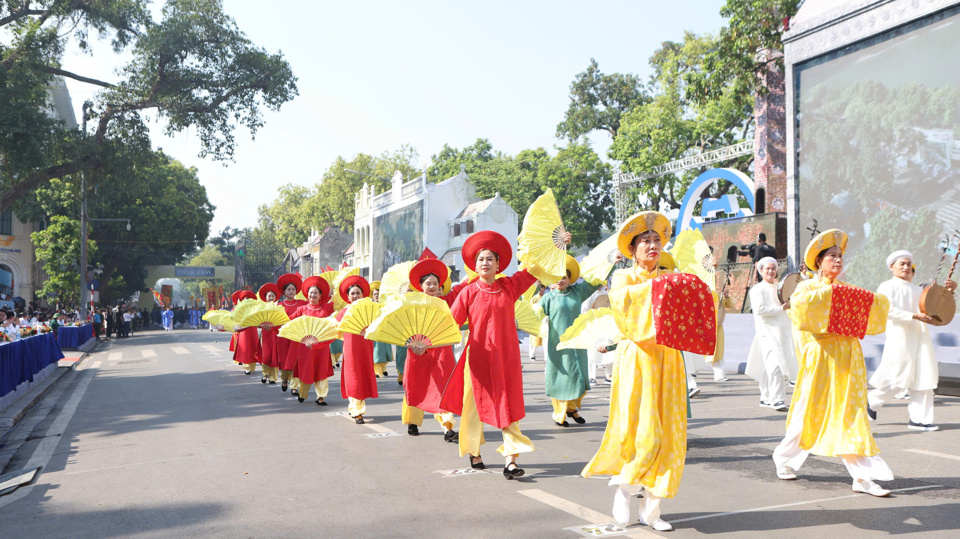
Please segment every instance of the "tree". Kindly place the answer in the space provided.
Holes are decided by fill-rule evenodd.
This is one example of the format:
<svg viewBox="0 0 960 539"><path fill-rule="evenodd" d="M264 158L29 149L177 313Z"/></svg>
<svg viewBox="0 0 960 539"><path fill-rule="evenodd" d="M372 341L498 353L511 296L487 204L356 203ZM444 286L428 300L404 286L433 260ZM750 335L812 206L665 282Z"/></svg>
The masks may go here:
<svg viewBox="0 0 960 539"><path fill-rule="evenodd" d="M664 42L649 60L654 71L649 85L652 97L650 101L634 108L624 116L619 133L607 153L611 158L621 161L623 170L638 173L647 172L656 166L694 154L736 143L749 137L753 123L753 102L742 99L742 88L729 80L714 98L695 101L688 97L688 77L704 71L704 58L715 49L717 41L713 36L700 36L687 32L682 42ZM692 170L679 177L673 174L661 176L639 184L636 192L646 200L648 207L679 209L687 186L702 171ZM728 193L731 184L719 181L704 197L714 197ZM745 156L725 165L746 172L752 160L752 156Z"/></svg>
<svg viewBox="0 0 960 539"><path fill-rule="evenodd" d="M79 284L80 270L77 262L80 257L80 222L65 216L54 216L44 230L32 233L31 238L35 246L35 255L47 275L47 280L39 293L54 296L64 303L75 304L79 301L80 282ZM96 241L88 240L88 253L95 255L97 251Z"/></svg>
<svg viewBox="0 0 960 539"><path fill-rule="evenodd" d="M478 138L473 145L458 150L445 144L439 153L431 156L431 164L427 169L427 176L429 180L436 183L457 175L460 171L460 165L465 165L468 175L481 169L483 165L495 160L505 158L502 153L494 150L488 139Z"/></svg>
<svg viewBox="0 0 960 539"><path fill-rule="evenodd" d="M614 138L618 136L622 118L626 113L650 100L643 87L642 81L636 75L615 73L607 75L600 72L597 61L591 58L589 67L583 72L578 74L570 86L570 104L563 120L557 127L556 137L576 140L596 130L604 131Z"/></svg>
<svg viewBox="0 0 960 539"><path fill-rule="evenodd" d="M263 124L261 108L277 110L297 94L295 77L281 54L271 54L253 44L223 11L221 0L167 0L160 21L152 20L146 0L107 2L92 0L46 0L26 2L0 1L0 28L9 39L0 45L0 132L0 152L5 164L0 170L0 210L4 210L31 190L52 179L100 168L132 132L147 139L141 113L149 111L165 122L165 133L172 134L192 127L202 142L201 155L221 159L233 158L236 126L246 127L253 136ZM55 76L71 78L103 88L94 99L96 124L92 138L75 130L55 129L56 122L47 116L46 90ZM61 68L64 51L75 39L81 50L89 50L90 31L111 42L115 52L133 56L118 72L119 80L114 83L97 80Z"/></svg>
<svg viewBox="0 0 960 539"><path fill-rule="evenodd" d="M208 201L205 188L200 184L196 169L187 167L159 151L138 154L131 151L125 157L111 160L90 180L91 192L88 196L88 212L92 222L88 224L89 237L99 245L99 255L89 255L90 263L102 265L101 284L101 300L106 302L125 297L145 287L146 265L177 264L202 245L207 237L215 208ZM33 191L17 205L17 215L28 222L48 220L53 216L73 216L79 213L79 179L75 175L64 179L54 179ZM124 222L96 222L95 219L119 219L130 219L131 231L126 231Z"/></svg>
<svg viewBox="0 0 960 539"><path fill-rule="evenodd" d="M284 246L294 246L299 245L306 241L311 231L307 223L311 221L310 216L305 212L306 208L305 201L313 195L313 190L306 186L291 184L287 184L280 187L278 196L272 203L261 205L258 209L259 218L257 228L275 237L277 242Z"/></svg>

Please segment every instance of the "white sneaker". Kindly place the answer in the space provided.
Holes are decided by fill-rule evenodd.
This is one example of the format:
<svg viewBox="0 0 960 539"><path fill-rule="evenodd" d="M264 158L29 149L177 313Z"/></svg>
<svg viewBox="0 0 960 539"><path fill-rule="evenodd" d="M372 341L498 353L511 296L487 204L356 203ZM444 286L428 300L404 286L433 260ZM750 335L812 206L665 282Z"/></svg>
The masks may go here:
<svg viewBox="0 0 960 539"><path fill-rule="evenodd" d="M622 487L618 487L615 493L612 510L612 514L617 524L626 527L630 522L630 504L631 496Z"/></svg>
<svg viewBox="0 0 960 539"><path fill-rule="evenodd" d="M796 473L791 467L787 466L782 466L777 468L777 475L779 479L784 480L793 480L797 479Z"/></svg>
<svg viewBox="0 0 960 539"><path fill-rule="evenodd" d="M788 410L788 406L782 401L777 401L771 405L771 408L777 411L784 412Z"/></svg>
<svg viewBox="0 0 960 539"><path fill-rule="evenodd" d="M697 387L696 387L689 389L688 397L690 398L694 397L699 394L700 394L701 390Z"/></svg>
<svg viewBox="0 0 960 539"><path fill-rule="evenodd" d="M867 494L878 497L885 497L890 494L890 490L885 489L872 481L868 480L854 479L852 487L853 491Z"/></svg>
<svg viewBox="0 0 960 539"><path fill-rule="evenodd" d="M673 531L673 526L669 523L662 519L658 519L651 523L644 522L643 517L639 518L639 523L643 525L649 526L658 531Z"/></svg>

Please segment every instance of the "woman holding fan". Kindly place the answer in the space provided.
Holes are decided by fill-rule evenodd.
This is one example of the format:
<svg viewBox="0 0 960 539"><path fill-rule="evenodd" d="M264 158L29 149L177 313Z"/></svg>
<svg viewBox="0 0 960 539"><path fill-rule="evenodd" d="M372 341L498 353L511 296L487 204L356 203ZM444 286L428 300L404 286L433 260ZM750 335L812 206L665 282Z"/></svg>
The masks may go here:
<svg viewBox="0 0 960 539"><path fill-rule="evenodd" d="M278 334L280 329L277 325L268 327L262 327L261 332L261 368L262 372L261 383L265 383L276 384L278 377L279 366L278 349ZM262 302L276 302L280 295L280 290L276 284L272 283L267 283L260 288L257 295Z"/></svg>
<svg viewBox="0 0 960 539"><path fill-rule="evenodd" d="M363 335L347 333L343 337L343 354L341 366L341 396L349 401L348 412L358 424L364 424L365 399L379 397L373 360L373 352L374 342L366 339ZM338 292L343 300L350 304L370 295L369 283L361 276L355 275L347 277L341 281ZM348 310L349 305L337 312L337 320L342 321Z"/></svg>
<svg viewBox="0 0 960 539"><path fill-rule="evenodd" d="M283 392L287 391L289 383L293 377L301 344L279 337L277 343L277 356L281 370L280 376L282 381L281 388ZM284 274L278 280L277 285L284 298L281 304L289 318L298 309L308 302L296 299L302 285L302 278L297 274Z"/></svg>
<svg viewBox="0 0 960 539"><path fill-rule="evenodd" d="M258 332L256 327L248 327L240 330L235 333L235 339L234 360L244 366L244 374L249 375L255 372L256 366L261 360L261 351ZM234 293L234 297L235 305L246 299L256 299L256 295L253 291L243 290Z"/></svg>
<svg viewBox="0 0 960 539"><path fill-rule="evenodd" d="M297 363L297 373L299 381L298 401L302 403L309 395L310 386L314 385L317 394L316 405L327 406L325 399L328 393L328 378L334 375L330 354L330 341L314 343L309 346L301 345ZM313 276L303 280L303 289L307 292L308 303L298 308L289 318L294 319L301 316L309 316L319 318L325 318L333 314L333 306L330 302L330 287L327 281L319 276Z"/></svg>

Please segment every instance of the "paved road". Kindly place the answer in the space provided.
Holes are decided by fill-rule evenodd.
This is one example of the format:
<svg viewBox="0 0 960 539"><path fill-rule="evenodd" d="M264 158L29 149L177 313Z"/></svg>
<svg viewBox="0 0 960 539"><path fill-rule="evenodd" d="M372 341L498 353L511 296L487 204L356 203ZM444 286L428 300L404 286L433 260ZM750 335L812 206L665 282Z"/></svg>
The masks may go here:
<svg viewBox="0 0 960 539"><path fill-rule="evenodd" d="M543 389L543 362L524 365L528 417L520 424L538 448L520 461L529 474L521 481L506 481L500 473L499 433L489 431L484 456L493 473L448 476L445 472L466 467L453 444L444 444L438 423L428 420L419 437L409 437L399 419L401 391L393 377L380 381L381 398L368 403L367 426L348 420L337 382L331 384L331 406L299 404L276 386L264 385L232 364L223 334L184 330L168 334L149 332L107 345L85 359L7 440L25 440L1 466L5 472L37 465L43 468L35 483L0 498L0 534L4 537L119 537L222 536L245 537L578 537L568 528L608 522L612 492L603 479L583 479L577 475L598 446L606 416L609 388L601 386L585 398L587 425L563 429L554 425ZM907 431L905 404L889 406L874 425L880 448L898 479L885 485L898 491L888 500L852 493L848 476L838 459L810 458L795 482L777 481L770 454L783 433L785 415L759 408L756 385L740 375L724 383L702 382L703 395L693 401L686 471L678 498L663 502L664 516L678 528L671 536L802 537L875 537L879 533L955 537L960 524L960 398L937 398L939 433ZM649 528L633 525L625 532L632 537L653 537Z"/></svg>

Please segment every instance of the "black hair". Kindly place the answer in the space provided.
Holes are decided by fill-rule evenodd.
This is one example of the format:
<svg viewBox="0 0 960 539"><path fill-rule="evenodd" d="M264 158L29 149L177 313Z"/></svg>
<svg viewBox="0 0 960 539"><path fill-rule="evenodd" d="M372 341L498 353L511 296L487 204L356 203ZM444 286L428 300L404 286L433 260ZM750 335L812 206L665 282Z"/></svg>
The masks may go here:
<svg viewBox="0 0 960 539"><path fill-rule="evenodd" d="M568 270L570 269L566 270L566 276L568 279L572 279L572 274L570 270Z"/></svg>
<svg viewBox="0 0 960 539"><path fill-rule="evenodd" d="M323 296L323 290L318 286L320 285L313 285L308 288L307 293L309 295L311 289L316 288L321 297Z"/></svg>
<svg viewBox="0 0 960 539"><path fill-rule="evenodd" d="M294 283L287 283L284 287L282 291L283 295L284 294L286 293L286 289L290 286L294 286L296 291L296 284Z"/></svg>
<svg viewBox="0 0 960 539"><path fill-rule="evenodd" d="M766 242L767 239L765 233L762 232L758 234L758 241L761 241Z"/></svg>
<svg viewBox="0 0 960 539"><path fill-rule="evenodd" d="M492 250L493 249L486 248L482 248L484 249L480 249L477 253L477 257L479 257L480 253L484 251L488 251L494 255L495 258L499 263L500 259L499 254Z"/></svg>
<svg viewBox="0 0 960 539"><path fill-rule="evenodd" d="M350 291L355 287L361 290L361 294L363 294L363 288L358 284L352 284L354 285L350 285L347 290L347 294L349 295Z"/></svg>
<svg viewBox="0 0 960 539"><path fill-rule="evenodd" d="M433 276L437 279L438 283L440 282L440 279L438 275L433 273L428 273L422 276L421 276L419 280L419 284L422 286L425 281L428 277Z"/></svg>

